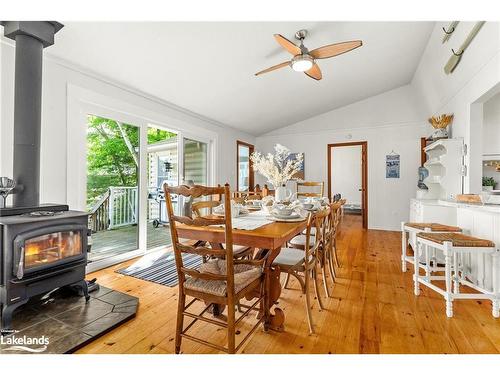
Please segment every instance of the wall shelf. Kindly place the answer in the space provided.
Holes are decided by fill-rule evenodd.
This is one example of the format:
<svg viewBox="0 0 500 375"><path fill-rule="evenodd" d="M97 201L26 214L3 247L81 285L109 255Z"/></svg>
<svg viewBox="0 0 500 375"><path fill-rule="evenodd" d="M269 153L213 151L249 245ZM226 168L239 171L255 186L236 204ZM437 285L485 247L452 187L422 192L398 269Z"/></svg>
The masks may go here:
<svg viewBox="0 0 500 375"><path fill-rule="evenodd" d="M425 167L433 165L443 165L441 158L442 157L435 157L428 159L424 164Z"/></svg>
<svg viewBox="0 0 500 375"><path fill-rule="evenodd" d="M460 137L456 139L443 139L436 141L424 148L429 159L423 164L429 172L429 176L423 182L429 187L424 199L454 199L455 196L462 193L462 185L463 141Z"/></svg>

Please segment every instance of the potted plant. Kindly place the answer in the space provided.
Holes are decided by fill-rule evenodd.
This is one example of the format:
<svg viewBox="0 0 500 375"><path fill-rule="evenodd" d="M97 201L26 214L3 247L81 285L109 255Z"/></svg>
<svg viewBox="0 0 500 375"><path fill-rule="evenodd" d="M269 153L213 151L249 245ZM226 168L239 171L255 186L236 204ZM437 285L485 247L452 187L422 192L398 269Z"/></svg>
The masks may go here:
<svg viewBox="0 0 500 375"><path fill-rule="evenodd" d="M493 190L496 184L495 180L491 177L483 177L482 180L482 186L484 191L489 191Z"/></svg>
<svg viewBox="0 0 500 375"><path fill-rule="evenodd" d="M294 158L290 158L291 151L287 148L279 144L274 145L275 154L269 153L265 156L257 152L252 153L251 158L254 170L258 172L265 177L270 184L272 184L275 190L275 201L280 202L285 201L291 198L291 192L286 187L287 182L298 172L300 171L303 161L303 154L299 154Z"/></svg>

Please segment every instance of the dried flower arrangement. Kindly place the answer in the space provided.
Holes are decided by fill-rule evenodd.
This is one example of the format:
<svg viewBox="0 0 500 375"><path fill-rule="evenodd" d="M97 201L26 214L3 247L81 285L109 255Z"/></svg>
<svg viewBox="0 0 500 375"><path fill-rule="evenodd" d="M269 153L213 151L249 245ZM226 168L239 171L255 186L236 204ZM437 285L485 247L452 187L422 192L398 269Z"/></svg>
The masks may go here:
<svg viewBox="0 0 500 375"><path fill-rule="evenodd" d="M432 139L444 138L448 138L448 132L446 128L450 125L454 117L453 113L449 115L443 114L437 117L433 116L428 119L429 122L435 130L431 136Z"/></svg>
<svg viewBox="0 0 500 375"><path fill-rule="evenodd" d="M443 114L442 115L435 117L433 116L428 120L431 125L436 129L443 129L447 127L452 121L454 116L453 114L449 115Z"/></svg>
<svg viewBox="0 0 500 375"><path fill-rule="evenodd" d="M303 154L297 154L296 158L290 158L291 151L283 145L277 144L274 146L275 154L268 153L267 156L255 151L250 157L253 163L253 168L267 179L268 182L276 188L285 185L295 174L301 170L303 161Z"/></svg>

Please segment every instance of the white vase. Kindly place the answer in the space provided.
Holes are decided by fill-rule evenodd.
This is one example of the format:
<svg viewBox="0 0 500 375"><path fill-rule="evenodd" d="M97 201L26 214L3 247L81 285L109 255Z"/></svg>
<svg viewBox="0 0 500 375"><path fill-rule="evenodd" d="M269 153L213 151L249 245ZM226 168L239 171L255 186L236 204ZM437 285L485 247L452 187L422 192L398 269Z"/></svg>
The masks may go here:
<svg viewBox="0 0 500 375"><path fill-rule="evenodd" d="M275 201L278 202L282 202L290 200L292 193L290 189L287 189L283 184L283 186L275 188Z"/></svg>
<svg viewBox="0 0 500 375"><path fill-rule="evenodd" d="M437 128L439 129L435 129L431 136L431 139L435 139L448 138L448 132L446 128Z"/></svg>

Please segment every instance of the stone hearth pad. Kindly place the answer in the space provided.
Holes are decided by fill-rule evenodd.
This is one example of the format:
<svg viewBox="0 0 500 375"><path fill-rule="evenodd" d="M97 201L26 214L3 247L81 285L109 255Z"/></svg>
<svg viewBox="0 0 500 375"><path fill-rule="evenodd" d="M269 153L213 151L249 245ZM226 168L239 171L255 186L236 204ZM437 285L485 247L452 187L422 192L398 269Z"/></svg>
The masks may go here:
<svg viewBox="0 0 500 375"><path fill-rule="evenodd" d="M24 349L11 350L13 346L8 340L14 336L18 338L39 338L44 335L49 341L44 351L44 345L22 345L41 353L52 354L72 353L85 345L129 320L136 315L138 304L138 298L101 286L99 290L90 293L91 299L86 304L84 298L73 294L53 292L49 297L34 299L24 306L15 311L13 321L13 326L17 332L3 337L0 343L0 354L12 354L33 353Z"/></svg>

